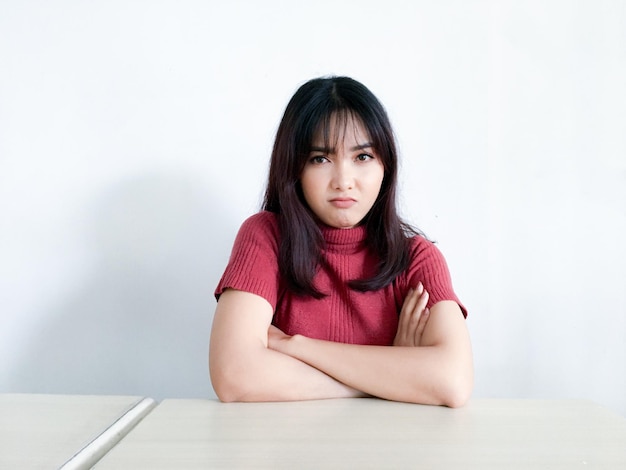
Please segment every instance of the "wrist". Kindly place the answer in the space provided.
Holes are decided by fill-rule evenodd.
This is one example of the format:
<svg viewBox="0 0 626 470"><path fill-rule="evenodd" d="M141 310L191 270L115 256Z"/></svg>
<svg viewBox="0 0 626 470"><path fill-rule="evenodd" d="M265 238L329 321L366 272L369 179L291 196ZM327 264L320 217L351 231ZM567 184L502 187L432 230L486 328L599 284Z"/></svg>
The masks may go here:
<svg viewBox="0 0 626 470"><path fill-rule="evenodd" d="M300 334L295 334L288 339L285 344L285 353L294 358L305 362L305 356L304 351L306 351L306 344L310 339Z"/></svg>

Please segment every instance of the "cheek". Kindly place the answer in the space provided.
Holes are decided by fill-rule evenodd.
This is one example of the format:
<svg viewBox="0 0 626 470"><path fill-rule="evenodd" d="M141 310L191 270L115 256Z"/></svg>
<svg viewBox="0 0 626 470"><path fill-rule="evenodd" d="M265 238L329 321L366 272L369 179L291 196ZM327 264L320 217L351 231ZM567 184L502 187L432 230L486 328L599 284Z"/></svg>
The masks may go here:
<svg viewBox="0 0 626 470"><path fill-rule="evenodd" d="M319 191L319 185L316 177L309 172L305 172L302 176L300 181L301 181L302 192L305 200L311 207L311 203L314 202L316 195Z"/></svg>
<svg viewBox="0 0 626 470"><path fill-rule="evenodd" d="M374 191L377 197L381 189L384 178L384 169L381 164L378 171L374 172L370 175L369 182L369 186L373 193Z"/></svg>

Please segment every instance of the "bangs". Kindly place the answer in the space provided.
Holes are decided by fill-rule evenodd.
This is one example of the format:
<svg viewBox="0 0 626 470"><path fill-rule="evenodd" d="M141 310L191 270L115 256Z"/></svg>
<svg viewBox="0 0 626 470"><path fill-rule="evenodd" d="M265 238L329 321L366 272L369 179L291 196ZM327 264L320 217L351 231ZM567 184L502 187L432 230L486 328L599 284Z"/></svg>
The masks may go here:
<svg viewBox="0 0 626 470"><path fill-rule="evenodd" d="M319 118L316 125L312 126L310 133L311 138L305 145L303 149L303 156L308 157L312 150L322 148L324 152L333 153L340 146L347 135L354 135L363 134L364 143L370 143L372 148L385 162L386 168L386 156L382 152L384 145L382 145L376 126L371 124L371 120L365 119L354 110L346 107L342 107L337 109L330 109L323 113Z"/></svg>
<svg viewBox="0 0 626 470"><path fill-rule="evenodd" d="M406 234L412 231L399 218L396 208L396 190L398 159L394 135L387 113L378 99L362 84L351 78L332 76L312 79L300 86L288 103L278 128L272 151L268 182L264 198L263 209L279 215L280 244L278 258L279 271L287 286L299 295L307 295L317 299L326 296L316 288L314 280L319 268L324 262L325 241L318 225L306 203L302 190L301 176L314 147L337 151L345 138L354 132L359 139L365 139L382 163L385 171L378 198L362 222L367 231L367 246L379 259L377 270L371 278L348 281L350 288L363 292L378 290L388 285L408 267L410 245Z"/></svg>
<svg viewBox="0 0 626 470"><path fill-rule="evenodd" d="M386 188L388 178L394 184L397 167L395 141L388 117L382 105L367 88L352 79L340 78L316 79L302 86L289 103L279 133L288 139L282 147L285 165L281 166L290 182L297 183L308 160L312 150L336 151L348 135L358 135L356 131L360 131L363 144L368 143L381 161L385 170L385 180L383 184Z"/></svg>
<svg viewBox="0 0 626 470"><path fill-rule="evenodd" d="M334 110L322 116L314 130L310 144L310 147L322 147L328 152L335 152L347 135L353 134L356 135L360 129L365 134L366 142L371 142L371 136L362 119L353 110L346 108L341 109Z"/></svg>

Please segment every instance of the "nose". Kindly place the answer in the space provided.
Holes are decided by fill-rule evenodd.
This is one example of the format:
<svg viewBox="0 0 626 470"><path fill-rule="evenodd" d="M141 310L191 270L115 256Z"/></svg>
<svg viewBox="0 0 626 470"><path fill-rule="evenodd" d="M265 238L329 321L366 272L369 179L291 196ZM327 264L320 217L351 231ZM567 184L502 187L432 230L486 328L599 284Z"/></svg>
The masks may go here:
<svg viewBox="0 0 626 470"><path fill-rule="evenodd" d="M342 191L352 189L354 184L354 174L353 169L349 163L345 159L341 159L335 163L334 168L332 179L331 183L333 187L333 189Z"/></svg>

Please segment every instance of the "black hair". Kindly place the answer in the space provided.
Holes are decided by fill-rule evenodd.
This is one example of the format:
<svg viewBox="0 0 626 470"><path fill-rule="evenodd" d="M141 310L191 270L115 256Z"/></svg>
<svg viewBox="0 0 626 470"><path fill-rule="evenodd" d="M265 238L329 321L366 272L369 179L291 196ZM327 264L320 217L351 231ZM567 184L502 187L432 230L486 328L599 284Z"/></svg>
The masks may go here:
<svg viewBox="0 0 626 470"><path fill-rule="evenodd" d="M279 268L288 285L295 293L320 298L325 295L313 286L313 278L319 266L325 262L321 254L325 243L319 226L303 197L300 182L302 171L309 157L314 137L323 135L327 144L331 134L330 123L347 123L350 118L358 120L368 134L373 148L384 167L384 176L379 194L372 208L360 223L366 227L368 248L379 258L376 274L372 278L351 280L349 286L358 291L378 290L389 284L409 266L410 236L419 233L400 219L397 211L396 198L398 163L397 147L390 121L382 104L367 87L352 78L332 76L312 79L301 86L289 101L277 131L271 158L268 182L262 209L278 214L280 234Z"/></svg>

